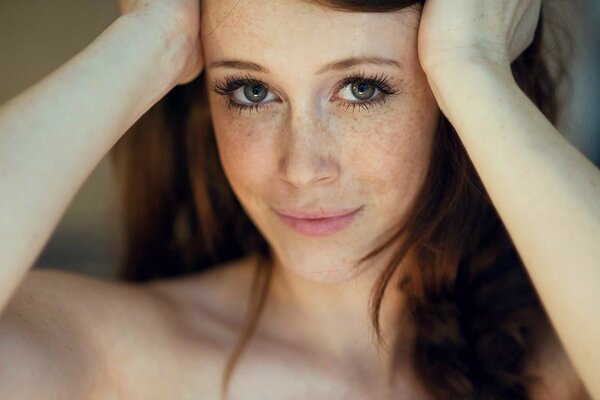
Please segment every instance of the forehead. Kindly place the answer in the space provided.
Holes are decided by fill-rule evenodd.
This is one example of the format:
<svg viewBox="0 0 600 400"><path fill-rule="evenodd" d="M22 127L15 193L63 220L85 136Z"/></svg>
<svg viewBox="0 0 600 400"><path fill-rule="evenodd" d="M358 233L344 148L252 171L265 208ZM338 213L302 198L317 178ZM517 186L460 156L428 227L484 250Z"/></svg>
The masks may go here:
<svg viewBox="0 0 600 400"><path fill-rule="evenodd" d="M277 63L310 65L316 69L325 62L338 58L373 56L392 58L404 62L401 58L411 54L416 58L416 46L419 12L414 8L388 13L364 13L337 11L302 0L204 0L202 14L202 41L207 61L218 59L227 59L260 60L276 67Z"/></svg>

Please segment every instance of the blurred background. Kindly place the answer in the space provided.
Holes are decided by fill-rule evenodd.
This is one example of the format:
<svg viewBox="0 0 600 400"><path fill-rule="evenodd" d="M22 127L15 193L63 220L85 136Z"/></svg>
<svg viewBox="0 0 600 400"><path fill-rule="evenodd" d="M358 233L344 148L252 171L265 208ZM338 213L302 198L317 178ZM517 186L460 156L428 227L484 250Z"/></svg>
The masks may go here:
<svg viewBox="0 0 600 400"><path fill-rule="evenodd" d="M39 1L1 0L0 5L0 105L55 69L86 46L118 16L117 0L49 0ZM38 261L36 267L58 268L80 272L102 278L110 278L114 276L120 251L120 235L117 203L110 162L106 158L98 166L77 194ZM548 0L556 22L566 27L573 44L569 60L571 67L571 80L566 92L567 106L561 120L561 131L591 160L600 165L600 68L600 0Z"/></svg>

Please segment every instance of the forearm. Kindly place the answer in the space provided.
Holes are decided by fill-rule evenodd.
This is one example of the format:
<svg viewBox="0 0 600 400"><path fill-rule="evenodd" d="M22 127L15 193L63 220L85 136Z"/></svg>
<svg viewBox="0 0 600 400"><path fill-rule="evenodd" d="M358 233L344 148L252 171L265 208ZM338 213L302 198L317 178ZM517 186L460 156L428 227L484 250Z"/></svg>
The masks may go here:
<svg viewBox="0 0 600 400"><path fill-rule="evenodd" d="M548 313L576 368L593 396L600 398L600 383L597 379L597 372L600 368L600 307L600 171L563 138L560 134L518 88L508 73L479 64L467 68L455 69L443 78L429 80L443 110L457 131L514 243L520 254Z"/></svg>
<svg viewBox="0 0 600 400"><path fill-rule="evenodd" d="M73 196L96 165L126 130L156 101L175 85L178 72L178 54L187 43L177 36L170 37L165 26L158 26L151 15L139 13L119 18L87 48L55 72L0 108L0 258L0 307L1 311L27 270L34 262Z"/></svg>

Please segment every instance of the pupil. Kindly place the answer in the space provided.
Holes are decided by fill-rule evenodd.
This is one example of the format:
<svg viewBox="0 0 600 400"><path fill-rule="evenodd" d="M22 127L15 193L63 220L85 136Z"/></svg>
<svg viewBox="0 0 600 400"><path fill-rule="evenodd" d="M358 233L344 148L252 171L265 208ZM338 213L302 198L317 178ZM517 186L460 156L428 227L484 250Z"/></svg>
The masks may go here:
<svg viewBox="0 0 600 400"><path fill-rule="evenodd" d="M370 98L374 95L375 89L374 85L364 81L358 81L353 84L351 89L354 96L358 99L362 100L366 100Z"/></svg>
<svg viewBox="0 0 600 400"><path fill-rule="evenodd" d="M259 102L263 100L267 95L267 91L264 86L260 85L254 85L250 86L246 86L244 89L245 95L247 99L253 102Z"/></svg>

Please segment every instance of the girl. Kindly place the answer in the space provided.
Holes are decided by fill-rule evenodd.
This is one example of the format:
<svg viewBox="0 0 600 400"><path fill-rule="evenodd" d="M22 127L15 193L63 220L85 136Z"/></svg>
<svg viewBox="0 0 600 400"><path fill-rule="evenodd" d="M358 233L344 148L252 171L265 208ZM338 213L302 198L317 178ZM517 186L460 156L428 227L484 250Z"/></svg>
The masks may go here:
<svg viewBox="0 0 600 400"><path fill-rule="evenodd" d="M541 57L540 0L390 1L299 0L267 1L211 0L122 0L122 16L80 55L0 109L1 210L0 249L3 259L0 299L4 309L0 329L2 363L0 389L3 398L243 398L576 399L600 394L595 372L600 366L599 284L600 280L600 173L555 130L554 81ZM141 116L145 115L117 147L115 157L125 203L128 251L123 276L145 283L106 283L58 272L28 271L69 201L94 166Z"/></svg>

